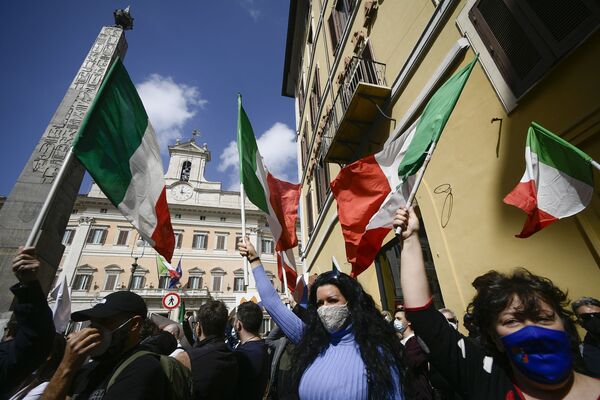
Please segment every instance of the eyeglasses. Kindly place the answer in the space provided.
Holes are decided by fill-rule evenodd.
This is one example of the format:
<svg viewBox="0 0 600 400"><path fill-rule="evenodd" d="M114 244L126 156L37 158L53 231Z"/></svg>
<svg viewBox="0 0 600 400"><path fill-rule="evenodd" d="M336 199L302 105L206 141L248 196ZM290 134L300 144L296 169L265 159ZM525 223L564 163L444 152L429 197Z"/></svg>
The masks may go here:
<svg viewBox="0 0 600 400"><path fill-rule="evenodd" d="M581 321L586 322L592 319L593 318L600 318L600 312L597 312L593 313L583 313L578 315L578 317Z"/></svg>

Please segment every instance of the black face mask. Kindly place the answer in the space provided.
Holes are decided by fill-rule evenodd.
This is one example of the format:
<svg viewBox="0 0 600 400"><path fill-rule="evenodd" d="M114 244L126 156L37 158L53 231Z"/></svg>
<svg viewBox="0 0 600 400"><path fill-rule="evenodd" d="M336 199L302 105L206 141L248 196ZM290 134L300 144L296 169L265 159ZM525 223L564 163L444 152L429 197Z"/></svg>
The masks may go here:
<svg viewBox="0 0 600 400"><path fill-rule="evenodd" d="M587 331L596 336L600 336L600 318L590 318L585 320L580 324L587 330Z"/></svg>
<svg viewBox="0 0 600 400"><path fill-rule="evenodd" d="M110 336L108 339L109 343L107 350L100 354L92 357L95 361L103 361L112 360L117 358L121 355L123 351L129 334L128 330L131 320L130 319L116 329L110 332Z"/></svg>

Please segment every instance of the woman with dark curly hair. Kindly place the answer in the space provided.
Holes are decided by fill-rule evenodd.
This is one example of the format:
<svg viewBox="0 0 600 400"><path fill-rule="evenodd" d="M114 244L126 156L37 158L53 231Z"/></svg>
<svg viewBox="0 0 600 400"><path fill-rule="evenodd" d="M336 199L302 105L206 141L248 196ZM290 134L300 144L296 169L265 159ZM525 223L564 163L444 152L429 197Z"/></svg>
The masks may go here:
<svg viewBox="0 0 600 400"><path fill-rule="evenodd" d="M310 290L306 324L284 305L268 279L252 244L247 240L239 245L240 254L250 261L262 303L273 319L289 339L296 344L292 362L292 374L295 392L300 399L344 400L359 399L403 399L402 389L407 381L403 360L403 348L391 325L383 319L371 296L366 293L358 282L347 275L336 271L324 273L318 276Z"/></svg>
<svg viewBox="0 0 600 400"><path fill-rule="evenodd" d="M549 399L597 399L600 394L600 382L579 372L579 355L577 347L578 336L570 313L565 307L567 303L567 296L549 280L535 275L524 269L517 269L510 275L492 271L477 278L473 283L477 293L469 307L475 322L480 327L482 341L488 352L466 339L448 324L442 314L433 308L418 235L419 223L413 210L399 209L393 224L402 228L403 249L401 255L401 282L407 315L415 331L425 342L430 350L430 362L451 384L464 399L508 400Z"/></svg>

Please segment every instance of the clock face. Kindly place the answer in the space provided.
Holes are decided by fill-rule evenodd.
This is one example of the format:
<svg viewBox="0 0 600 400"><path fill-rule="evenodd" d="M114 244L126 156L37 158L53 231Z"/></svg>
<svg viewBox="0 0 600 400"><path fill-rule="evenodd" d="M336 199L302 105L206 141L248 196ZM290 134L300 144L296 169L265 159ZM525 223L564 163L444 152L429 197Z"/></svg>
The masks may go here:
<svg viewBox="0 0 600 400"><path fill-rule="evenodd" d="M193 188L185 184L180 184L180 185L173 187L171 190L172 197L176 200L180 201L184 201L188 199L192 196L193 192Z"/></svg>

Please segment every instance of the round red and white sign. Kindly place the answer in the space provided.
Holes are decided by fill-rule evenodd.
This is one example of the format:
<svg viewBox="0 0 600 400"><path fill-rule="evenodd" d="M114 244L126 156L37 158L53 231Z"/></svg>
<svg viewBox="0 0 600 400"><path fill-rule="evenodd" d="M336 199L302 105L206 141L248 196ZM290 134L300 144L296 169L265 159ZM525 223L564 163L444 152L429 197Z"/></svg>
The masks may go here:
<svg viewBox="0 0 600 400"><path fill-rule="evenodd" d="M174 292L170 292L165 295L162 300L162 304L164 308L171 310L176 308L179 307L181 300L179 294L178 294Z"/></svg>

